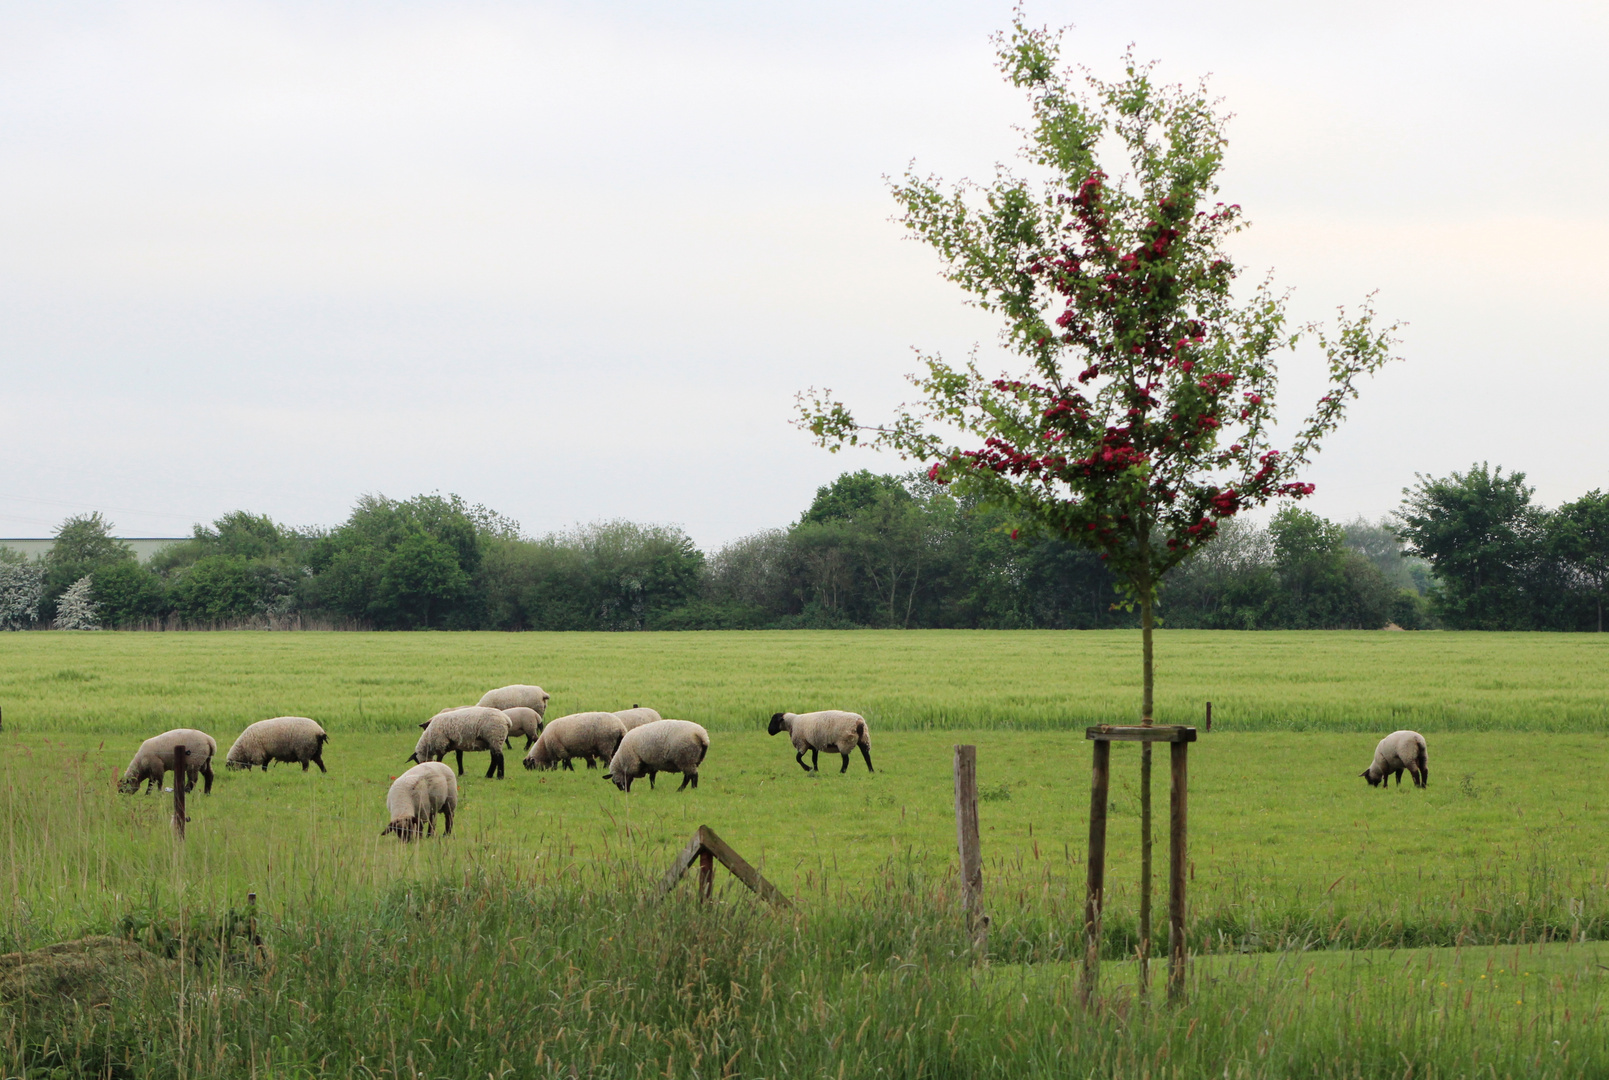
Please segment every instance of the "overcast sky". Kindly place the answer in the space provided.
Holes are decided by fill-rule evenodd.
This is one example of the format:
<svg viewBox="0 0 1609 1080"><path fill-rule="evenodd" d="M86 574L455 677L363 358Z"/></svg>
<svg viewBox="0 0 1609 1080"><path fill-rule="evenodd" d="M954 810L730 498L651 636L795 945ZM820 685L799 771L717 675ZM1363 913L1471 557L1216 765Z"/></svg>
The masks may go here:
<svg viewBox="0 0 1609 1080"><path fill-rule="evenodd" d="M238 507L298 525L339 523L360 493L456 492L517 518L532 535L608 518L681 524L706 547L797 518L818 486L851 467L901 472L911 466L862 451L828 455L789 424L796 390L826 385L871 417L904 398L914 348L957 356L996 333L895 223L884 177L906 168L982 178L1015 153L1023 103L994 72L988 35L1011 20L1007 2L355 3L29 3L0 6L0 536L47 536L67 514L102 509L124 535L177 535ZM1029 2L1031 22L1070 25L1066 56L1110 75L1128 42L1178 81L1208 75L1234 115L1224 191L1255 223L1234 250L1251 277L1273 268L1299 316L1320 317L1377 289L1381 313L1407 321L1400 362L1373 379L1312 472L1315 510L1336 519L1390 512L1417 471L1437 475L1483 460L1526 472L1547 505L1607 486L1609 231L1609 4L1591 3L1073 3ZM1287 412L1315 394L1311 356L1287 360Z"/></svg>

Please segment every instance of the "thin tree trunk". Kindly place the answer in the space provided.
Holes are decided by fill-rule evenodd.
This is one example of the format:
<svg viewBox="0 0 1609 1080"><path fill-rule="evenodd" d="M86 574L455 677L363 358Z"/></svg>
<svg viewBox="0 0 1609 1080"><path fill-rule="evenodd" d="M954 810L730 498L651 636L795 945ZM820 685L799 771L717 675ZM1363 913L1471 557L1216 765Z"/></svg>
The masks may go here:
<svg viewBox="0 0 1609 1080"><path fill-rule="evenodd" d="M1151 946L1152 846L1152 742L1146 741L1141 743L1141 866L1139 924L1140 947L1139 990L1143 1001L1148 990L1148 969ZM1151 726L1153 722L1154 682L1153 655L1153 601L1150 588L1145 588L1141 595L1143 676L1142 725Z"/></svg>

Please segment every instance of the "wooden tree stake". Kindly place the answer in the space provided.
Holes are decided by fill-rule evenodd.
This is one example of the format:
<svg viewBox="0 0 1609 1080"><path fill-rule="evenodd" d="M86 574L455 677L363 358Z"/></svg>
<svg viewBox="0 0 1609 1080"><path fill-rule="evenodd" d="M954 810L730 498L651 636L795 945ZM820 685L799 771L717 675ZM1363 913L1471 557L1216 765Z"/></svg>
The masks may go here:
<svg viewBox="0 0 1609 1080"><path fill-rule="evenodd" d="M1171 743L1170 885L1169 897L1170 943L1169 1000L1178 1000L1183 996L1186 958L1185 928L1186 924L1187 823L1187 762L1188 742Z"/></svg>
<svg viewBox="0 0 1609 1080"><path fill-rule="evenodd" d="M963 909L976 961L987 957L988 919L983 907L981 853L977 802L976 747L971 745L955 745L954 752L955 805Z"/></svg>
<svg viewBox="0 0 1609 1080"><path fill-rule="evenodd" d="M178 840L185 840L187 822L185 780L187 773L187 748L182 744L174 747L174 766L173 827Z"/></svg>
<svg viewBox="0 0 1609 1080"><path fill-rule="evenodd" d="M1089 831L1089 848L1087 864L1087 890L1085 912L1085 955L1082 985L1082 995L1086 1004L1091 1001L1098 988L1099 958L1101 944L1107 814L1109 785L1110 741L1100 740L1094 743Z"/></svg>
<svg viewBox="0 0 1609 1080"><path fill-rule="evenodd" d="M1169 997L1175 1001L1183 996L1186 961L1185 931L1187 856L1187 745L1197 740L1196 728L1178 725L1132 726L1102 725L1087 729L1086 738L1094 742L1093 755L1087 897L1085 912L1086 947L1081 990L1086 1005L1093 999L1098 987L1105 860L1105 841L1110 769L1110 746L1113 741L1164 742L1171 743L1170 886L1170 948ZM1141 993L1147 984L1143 970L1140 981ZM1149 965L1149 957L1142 957L1142 963Z"/></svg>

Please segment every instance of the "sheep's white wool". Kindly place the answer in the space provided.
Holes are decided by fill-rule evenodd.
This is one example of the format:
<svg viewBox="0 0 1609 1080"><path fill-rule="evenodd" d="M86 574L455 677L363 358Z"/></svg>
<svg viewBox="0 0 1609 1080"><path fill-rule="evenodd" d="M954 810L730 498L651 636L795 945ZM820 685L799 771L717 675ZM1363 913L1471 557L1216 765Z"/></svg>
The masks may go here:
<svg viewBox="0 0 1609 1080"><path fill-rule="evenodd" d="M176 778L175 783L187 781L192 785L196 776L205 777L205 792L210 793L213 775L210 763L216 752L216 742L210 735L196 729L173 729L144 741L134 755L118 785L120 792L131 793L137 791L141 782L148 782L148 792L162 785L166 773L173 771L176 746L183 745L186 749L186 778Z"/></svg>
<svg viewBox="0 0 1609 1080"><path fill-rule="evenodd" d="M551 696L539 686L524 684L515 684L487 691L477 704L481 706L502 709L513 707L524 707L532 709L540 716L544 716Z"/></svg>
<svg viewBox="0 0 1609 1080"><path fill-rule="evenodd" d="M621 790L629 792L632 780L647 775L653 788L657 772L677 772L685 776L679 791L690 785L698 787L698 768L706 756L710 742L708 732L699 724L675 719L661 719L634 728L626 733L609 763L609 777Z"/></svg>
<svg viewBox="0 0 1609 1080"><path fill-rule="evenodd" d="M639 726L657 721L662 719L661 714L652 708L637 706L630 709L620 710L615 713L623 722L628 732Z"/></svg>
<svg viewBox="0 0 1609 1080"><path fill-rule="evenodd" d="M525 754L524 764L527 769L549 769L559 766L572 769L571 759L584 757L590 770L598 760L608 763L626 733L625 725L616 714L605 712L586 712L561 717L547 723L541 735Z"/></svg>
<svg viewBox="0 0 1609 1080"><path fill-rule="evenodd" d="M1376 747L1374 757L1368 769L1362 774L1371 784L1382 783L1391 775L1396 775L1400 785L1400 773L1407 770L1413 778L1416 786L1427 786L1428 770L1428 759L1426 742L1421 734L1410 730L1399 730L1383 738Z"/></svg>
<svg viewBox="0 0 1609 1080"><path fill-rule="evenodd" d="M322 747L329 737L318 723L309 718L285 716L256 722L246 728L231 746L226 756L226 767L233 769L248 769L260 766L265 772L272 761L300 763L305 772L310 763L318 764L321 772L327 771L322 760Z"/></svg>
<svg viewBox="0 0 1609 1080"><path fill-rule="evenodd" d="M843 758L843 771L847 770L850 753L859 747L867 765L871 771L869 728L864 717L855 713L839 710L826 710L804 714L780 713L773 715L768 731L773 735L786 730L796 751L796 761L808 771L810 767L803 763L803 754L809 750L813 755L825 752L839 753Z"/></svg>
<svg viewBox="0 0 1609 1080"><path fill-rule="evenodd" d="M431 719L417 742L414 753L416 761L438 760L449 752L490 750L498 757L507 740L510 725L507 717L499 709L471 706L444 711Z"/></svg>
<svg viewBox="0 0 1609 1080"><path fill-rule="evenodd" d="M433 835L435 816L439 812L445 815L444 835L451 835L458 793L457 781L452 769L441 762L425 762L414 766L395 780L387 793L387 806L390 822L381 835L393 833L405 840L422 835Z"/></svg>

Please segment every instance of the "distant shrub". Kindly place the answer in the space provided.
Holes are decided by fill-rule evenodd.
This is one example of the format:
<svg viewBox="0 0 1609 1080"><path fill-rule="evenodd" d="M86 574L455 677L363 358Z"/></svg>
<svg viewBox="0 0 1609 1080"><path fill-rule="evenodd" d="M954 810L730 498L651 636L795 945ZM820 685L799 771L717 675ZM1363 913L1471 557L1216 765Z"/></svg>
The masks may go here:
<svg viewBox="0 0 1609 1080"><path fill-rule="evenodd" d="M44 589L45 572L43 567L24 563L0 562L0 630L19 630L33 627L38 622L39 608Z"/></svg>
<svg viewBox="0 0 1609 1080"><path fill-rule="evenodd" d="M61 630L100 630L98 614L99 606L92 597L93 579L89 574L75 581L58 599L54 627Z"/></svg>

